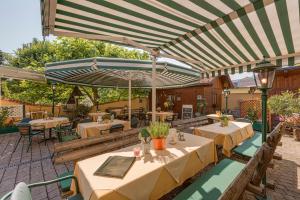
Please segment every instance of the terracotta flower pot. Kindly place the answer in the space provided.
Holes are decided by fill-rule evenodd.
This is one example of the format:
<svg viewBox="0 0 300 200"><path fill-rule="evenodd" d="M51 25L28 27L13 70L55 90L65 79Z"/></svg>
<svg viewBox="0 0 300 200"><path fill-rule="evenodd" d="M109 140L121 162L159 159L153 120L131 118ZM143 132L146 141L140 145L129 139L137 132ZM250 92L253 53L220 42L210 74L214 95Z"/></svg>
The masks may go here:
<svg viewBox="0 0 300 200"><path fill-rule="evenodd" d="M152 139L153 143L153 146L155 150L162 150L166 149L166 139L164 138L154 138Z"/></svg>

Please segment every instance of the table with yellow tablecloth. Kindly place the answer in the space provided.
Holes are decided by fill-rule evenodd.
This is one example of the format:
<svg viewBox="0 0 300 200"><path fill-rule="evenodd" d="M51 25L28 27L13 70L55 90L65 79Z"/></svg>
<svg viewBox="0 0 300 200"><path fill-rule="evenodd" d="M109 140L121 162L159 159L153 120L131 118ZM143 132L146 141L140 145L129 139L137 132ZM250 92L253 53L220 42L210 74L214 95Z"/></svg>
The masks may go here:
<svg viewBox="0 0 300 200"><path fill-rule="evenodd" d="M29 122L31 125L36 126L43 125L46 129L50 129L56 127L56 126L61 124L64 123L68 123L69 121L69 119L65 117L53 117L55 118L43 119L39 119L33 120Z"/></svg>
<svg viewBox="0 0 300 200"><path fill-rule="evenodd" d="M95 123L100 115L101 117L105 115L106 115L110 114L106 112L95 112L91 113L88 113L88 115Z"/></svg>
<svg viewBox="0 0 300 200"><path fill-rule="evenodd" d="M233 121L229 121L229 123L227 127L221 127L220 123L216 123L200 127L198 127L194 129L194 133L195 135L202 136L208 138L213 139L216 145L222 145L223 147L223 154L229 157L231 156L231 150L240 143L254 135L254 132L251 123L239 122Z"/></svg>
<svg viewBox="0 0 300 200"><path fill-rule="evenodd" d="M165 112L161 111L159 112L155 112L157 119L158 117L160 121L164 122L165 121L167 117L173 116L175 114L172 112ZM152 112L147 112L148 115L152 115Z"/></svg>
<svg viewBox="0 0 300 200"><path fill-rule="evenodd" d="M126 130L130 129L130 125L128 121L118 120L116 119L111 122L110 120L108 123L103 122L101 123L94 122L84 123L82 123L78 124L77 129L78 134L82 137L80 138L95 137L100 136L100 130L105 130L109 129L112 125L120 124L124 125L124 130Z"/></svg>
<svg viewBox="0 0 300 200"><path fill-rule="evenodd" d="M133 156L133 148L137 146L132 146L119 150L90 158L76 163L74 173L78 180L79 185L79 189L84 199L94 200L98 199L105 200L123 200L133 199L131 200L150 199L158 199L169 192L173 189L181 185L184 181L193 176L211 163L216 162L216 155L214 142L210 139L189 134L185 134L185 141L178 141L176 145L172 145L167 142L167 149L160 151L151 150L150 154L137 158L133 165L123 179L93 175L94 173L105 161L108 157L116 155L121 156ZM72 185L72 190L74 190L74 182Z"/></svg>

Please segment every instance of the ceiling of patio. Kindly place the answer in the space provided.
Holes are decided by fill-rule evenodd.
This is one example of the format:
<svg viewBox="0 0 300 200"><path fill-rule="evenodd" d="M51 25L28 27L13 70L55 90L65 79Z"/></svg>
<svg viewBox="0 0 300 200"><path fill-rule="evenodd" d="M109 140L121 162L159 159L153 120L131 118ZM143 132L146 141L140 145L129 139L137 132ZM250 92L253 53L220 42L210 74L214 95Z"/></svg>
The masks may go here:
<svg viewBox="0 0 300 200"><path fill-rule="evenodd" d="M46 64L46 69L45 74L47 79L50 80L75 85L81 85L99 87L114 87L127 88L129 83L128 80L131 79L133 88L148 88L152 87L152 60L135 60L115 58L100 58L80 59ZM157 62L156 67L157 74L156 77L156 84L157 88L179 87L200 84L200 75L198 71L191 69L185 68L166 62Z"/></svg>
<svg viewBox="0 0 300 200"><path fill-rule="evenodd" d="M167 54L201 62L185 62L199 71L206 77L227 74L239 73L249 71L265 56L278 65L283 66L287 65L291 66L300 62L300 39L299 0L217 0L213 1L181 0L168 1L162 0L146 0L138 1L134 0L118 1L111 0L107 1L93 0L86 1L76 0L60 0L54 1L42 0L42 12L43 34L47 35L51 34L55 35L81 37L91 39L99 39L104 40L108 36L113 37L107 40L112 41L114 37L122 37L123 41L119 39L114 42L138 47L140 44L148 48L158 48Z"/></svg>

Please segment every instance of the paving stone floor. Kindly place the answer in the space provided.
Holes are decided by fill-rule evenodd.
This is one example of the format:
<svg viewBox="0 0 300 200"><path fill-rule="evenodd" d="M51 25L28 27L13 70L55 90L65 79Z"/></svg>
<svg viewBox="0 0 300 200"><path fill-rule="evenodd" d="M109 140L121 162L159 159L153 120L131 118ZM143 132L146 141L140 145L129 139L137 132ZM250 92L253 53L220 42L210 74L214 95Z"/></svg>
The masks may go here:
<svg viewBox="0 0 300 200"><path fill-rule="evenodd" d="M73 163L68 163L61 165L53 165L50 158L53 150L53 141L47 141L46 145L43 143L38 144L39 138L38 137L34 139L32 148L26 153L28 142L27 140L22 140L14 153L12 152L15 144L18 138L18 133L14 134L8 134L0 135L0 197L4 195L8 191L12 190L17 183L22 181L28 183L32 183L40 181L49 180L56 178L58 174L64 173L73 169ZM273 200L300 200L300 142L296 142L293 138L287 136L282 137L283 147L278 147L276 151L283 155L283 160L279 161L276 160L274 169L268 170L268 178L274 180L275 184L275 191L269 190L267 192L269 196L271 196ZM59 189L57 184L53 184L46 187L33 188L32 193L34 200L49 199L61 199ZM172 199L173 193L164 197L163 199ZM254 199L250 193L246 198L248 200ZM183 186L177 190L178 191L183 190Z"/></svg>

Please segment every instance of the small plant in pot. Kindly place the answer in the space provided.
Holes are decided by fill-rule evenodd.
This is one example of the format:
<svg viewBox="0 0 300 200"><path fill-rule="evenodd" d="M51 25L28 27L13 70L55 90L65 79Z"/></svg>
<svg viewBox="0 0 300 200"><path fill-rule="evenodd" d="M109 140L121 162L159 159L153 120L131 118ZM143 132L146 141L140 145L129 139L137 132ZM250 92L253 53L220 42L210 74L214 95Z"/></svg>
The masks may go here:
<svg viewBox="0 0 300 200"><path fill-rule="evenodd" d="M148 132L147 128L142 128L140 131L139 135L139 139L141 140L142 149L143 151L143 155L151 153L150 152L150 147L151 137L149 131Z"/></svg>
<svg viewBox="0 0 300 200"><path fill-rule="evenodd" d="M148 129L150 133L153 143L154 149L157 150L164 150L166 147L166 137L168 136L169 132L169 124L162 122L155 122L151 123Z"/></svg>
<svg viewBox="0 0 300 200"><path fill-rule="evenodd" d="M229 123L229 119L228 116L224 115L223 114L220 118L221 127L227 127Z"/></svg>

